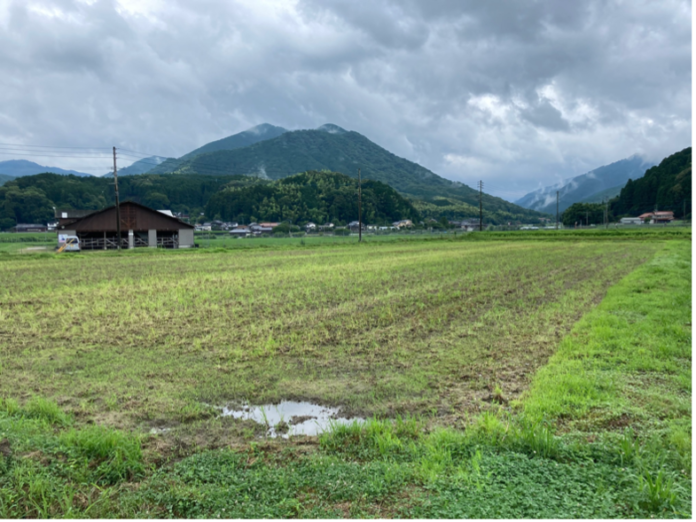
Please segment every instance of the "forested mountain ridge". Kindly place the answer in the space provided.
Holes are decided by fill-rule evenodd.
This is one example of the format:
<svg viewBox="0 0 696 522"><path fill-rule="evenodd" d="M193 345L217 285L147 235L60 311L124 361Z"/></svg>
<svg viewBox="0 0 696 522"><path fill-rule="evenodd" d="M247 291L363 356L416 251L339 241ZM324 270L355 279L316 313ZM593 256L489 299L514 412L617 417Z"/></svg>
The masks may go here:
<svg viewBox="0 0 696 522"><path fill-rule="evenodd" d="M266 123L263 123L245 131L236 134L207 144L186 154L178 159L183 160L190 159L200 154L224 150L233 150L246 147L265 140L272 139L286 132L286 129Z"/></svg>
<svg viewBox="0 0 696 522"><path fill-rule="evenodd" d="M282 220L294 223L313 220L319 222L331 221L344 222L357 219L357 181L339 173L321 172L305 172L276 182L249 176L209 176L176 174L128 176L118 181L121 201L133 200L153 208L188 213L195 219L204 211L207 218L233 219L247 223L253 220ZM114 198L113 178L84 178L47 173L14 179L0 189L0 229L8 229L16 223L45 223L54 219L53 208L97 210L113 204ZM384 223L402 219L420 220L420 215L413 205L388 185L367 179L362 185L363 215L365 222Z"/></svg>
<svg viewBox="0 0 696 522"><path fill-rule="evenodd" d="M320 224L328 222L343 224L358 219L357 184L355 179L340 173L309 171L273 181L261 181L248 185L229 186L211 197L205 212L208 216L245 223L256 221L283 221L291 223L305 223L310 221ZM364 223L384 224L403 219L410 219L417 222L422 218L413 205L390 186L374 180L367 180L362 183L362 214Z"/></svg>
<svg viewBox="0 0 696 522"><path fill-rule="evenodd" d="M692 164L692 155L691 146L662 160L659 165L648 169L640 179L629 180L617 198L611 201L611 210L616 217L627 216L635 216L656 210L674 211L675 217L683 217L685 208L687 214L691 213L692 191Z"/></svg>
<svg viewBox="0 0 696 522"><path fill-rule="evenodd" d="M262 141L244 148L201 154L181 163L175 172L184 174L200 174L214 176L233 174L251 175L271 180L275 180L309 170L339 172L356 179L358 167L364 179L370 179L386 183L403 194L422 201L429 208L448 207L450 218L474 217L478 215L478 192L464 184L448 180L415 163L395 155L355 131L346 131L330 123L315 130L288 131L273 139ZM521 220L535 220L542 216L538 213L484 193L483 204L490 222L498 223Z"/></svg>
<svg viewBox="0 0 696 522"><path fill-rule="evenodd" d="M154 174L160 174L175 172L183 162L199 155L222 150L232 150L249 146L259 142L277 137L286 132L288 130L267 123L263 123L247 130L206 144L178 158L168 158L160 164L150 169L147 173Z"/></svg>
<svg viewBox="0 0 696 522"><path fill-rule="evenodd" d="M574 203L594 200L601 193L611 197L616 195L629 179L639 177L654 164L647 162L637 154L628 158L603 166L581 175L555 185L536 190L527 194L515 202L518 205L541 212L556 214L556 193L558 190L559 208L560 213Z"/></svg>

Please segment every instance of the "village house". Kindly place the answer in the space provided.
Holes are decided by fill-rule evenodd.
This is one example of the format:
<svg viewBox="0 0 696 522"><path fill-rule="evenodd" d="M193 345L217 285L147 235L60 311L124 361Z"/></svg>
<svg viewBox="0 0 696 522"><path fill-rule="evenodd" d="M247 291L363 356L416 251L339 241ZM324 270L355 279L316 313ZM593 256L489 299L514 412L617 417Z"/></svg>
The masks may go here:
<svg viewBox="0 0 696 522"><path fill-rule="evenodd" d="M393 226L400 229L401 228L405 228L413 226L413 222L409 219L405 219L407 220L402 220L394 222L393 221Z"/></svg>
<svg viewBox="0 0 696 522"><path fill-rule="evenodd" d="M643 220L650 219L650 224L664 224L672 222L675 219L673 211L657 211L645 213L639 216L639 219Z"/></svg>
<svg viewBox="0 0 696 522"><path fill-rule="evenodd" d="M248 226L242 225L238 225L229 232L231 236L242 237L247 237L251 232L250 228Z"/></svg>
<svg viewBox="0 0 696 522"><path fill-rule="evenodd" d="M254 235L260 235L264 233L272 233L274 228L275 228L280 224L276 222L263 222L261 223L253 223L249 225L249 228Z"/></svg>
<svg viewBox="0 0 696 522"><path fill-rule="evenodd" d="M359 221L353 221L349 223L348 222L347 228L349 228L352 232L356 232L360 229L360 225ZM362 231L366 230L366 226L363 222L362 227Z"/></svg>

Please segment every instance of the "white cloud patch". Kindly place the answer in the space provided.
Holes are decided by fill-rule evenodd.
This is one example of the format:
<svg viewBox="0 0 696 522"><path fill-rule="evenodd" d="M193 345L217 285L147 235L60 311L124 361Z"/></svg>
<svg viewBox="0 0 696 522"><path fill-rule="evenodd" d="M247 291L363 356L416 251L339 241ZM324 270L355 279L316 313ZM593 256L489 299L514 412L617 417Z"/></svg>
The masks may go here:
<svg viewBox="0 0 696 522"><path fill-rule="evenodd" d="M328 122L359 132L398 155L420 163L439 174L474 186L482 177L491 193L511 198L640 152L652 162L691 144L691 4L686 0L639 2L612 0L513 2L466 0L376 0L368 3L351 0L196 0L0 0L0 86L4 102L0 108L0 142L64 146L114 146L177 157L203 144L266 122L291 129L316 127ZM57 166L102 173L109 160L55 160ZM51 158L30 158L46 165Z"/></svg>

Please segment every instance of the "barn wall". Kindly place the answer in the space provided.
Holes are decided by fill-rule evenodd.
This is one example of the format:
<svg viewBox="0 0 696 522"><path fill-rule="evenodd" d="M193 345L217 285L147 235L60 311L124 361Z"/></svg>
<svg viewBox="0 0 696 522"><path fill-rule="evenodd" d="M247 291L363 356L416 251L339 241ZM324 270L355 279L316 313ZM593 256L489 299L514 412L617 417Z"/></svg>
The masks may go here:
<svg viewBox="0 0 696 522"><path fill-rule="evenodd" d="M194 229L179 229L179 248L189 248L194 246Z"/></svg>

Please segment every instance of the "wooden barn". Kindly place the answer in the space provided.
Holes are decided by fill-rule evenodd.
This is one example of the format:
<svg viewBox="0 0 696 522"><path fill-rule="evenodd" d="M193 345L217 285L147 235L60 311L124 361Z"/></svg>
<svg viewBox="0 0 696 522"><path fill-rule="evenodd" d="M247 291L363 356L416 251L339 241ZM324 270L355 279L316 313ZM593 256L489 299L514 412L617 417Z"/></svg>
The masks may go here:
<svg viewBox="0 0 696 522"><path fill-rule="evenodd" d="M179 248L194 247L194 226L183 222L172 216L131 201L120 203L121 235L121 248L152 247ZM79 237L81 249L104 249L117 248L118 242L117 234L116 205L101 210L88 212L82 211L57 211L56 216L60 220L56 230L59 235L75 235Z"/></svg>

